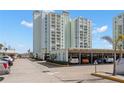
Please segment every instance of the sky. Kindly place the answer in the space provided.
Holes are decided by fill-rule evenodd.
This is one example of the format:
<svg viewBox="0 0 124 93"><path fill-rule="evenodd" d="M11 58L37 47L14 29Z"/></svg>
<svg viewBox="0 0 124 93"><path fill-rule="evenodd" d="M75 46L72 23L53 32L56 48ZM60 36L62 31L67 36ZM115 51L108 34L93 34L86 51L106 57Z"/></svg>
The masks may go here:
<svg viewBox="0 0 124 93"><path fill-rule="evenodd" d="M32 15L32 11L30 10L4 10L0 10L0 43L2 43L7 46L12 46L10 47L16 49L17 52L22 53L27 52L27 51L29 48L32 52L33 46L33 26ZM124 12L123 10L68 10L69 13L71 18L75 18L76 17L81 16L88 19L92 20L93 27L92 28L92 48L102 48L111 49L112 47L113 46L106 41L101 39L102 36L108 36L112 37L112 21L114 16L116 16L121 13ZM55 12L59 13L63 11L57 10L48 10L45 12Z"/></svg>
<svg viewBox="0 0 124 93"><path fill-rule="evenodd" d="M12 48L16 49L17 52L22 53L27 52L28 49L31 49L32 51L32 44L33 38L32 34L33 36L32 31L33 33L32 28L33 24L32 23L32 11L19 11L21 10L16 11L12 10L14 11L10 11L4 10L5 11L0 11L0 43L2 43L7 46L11 46Z"/></svg>

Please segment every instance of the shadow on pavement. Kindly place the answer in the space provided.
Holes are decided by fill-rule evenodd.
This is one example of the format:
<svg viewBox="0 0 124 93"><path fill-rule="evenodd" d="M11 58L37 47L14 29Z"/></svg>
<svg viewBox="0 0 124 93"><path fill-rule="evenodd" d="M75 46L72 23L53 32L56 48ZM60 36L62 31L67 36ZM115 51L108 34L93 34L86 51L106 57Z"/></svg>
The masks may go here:
<svg viewBox="0 0 124 93"><path fill-rule="evenodd" d="M60 65L56 65L48 62L44 62L40 63L37 64L40 64L49 68L53 68L62 67L64 67Z"/></svg>
<svg viewBox="0 0 124 93"><path fill-rule="evenodd" d="M100 78L96 79L90 79L78 80L79 79L73 80L62 80L60 81L66 82L70 82L79 83L83 83L84 81L88 81L90 83L93 81L104 80L102 78L98 79Z"/></svg>

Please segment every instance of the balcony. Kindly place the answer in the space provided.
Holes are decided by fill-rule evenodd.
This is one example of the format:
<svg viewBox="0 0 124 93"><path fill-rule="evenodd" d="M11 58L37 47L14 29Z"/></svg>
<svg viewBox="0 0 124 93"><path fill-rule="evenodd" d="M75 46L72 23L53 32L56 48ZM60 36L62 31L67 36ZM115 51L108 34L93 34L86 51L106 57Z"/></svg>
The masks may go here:
<svg viewBox="0 0 124 93"><path fill-rule="evenodd" d="M55 37L51 37L52 40L55 40Z"/></svg>
<svg viewBox="0 0 124 93"><path fill-rule="evenodd" d="M51 27L55 27L55 24L52 24Z"/></svg>
<svg viewBox="0 0 124 93"><path fill-rule="evenodd" d="M55 41L50 42L53 44L55 44Z"/></svg>
<svg viewBox="0 0 124 93"><path fill-rule="evenodd" d="M60 34L62 32L58 31L57 30L57 34Z"/></svg>
<svg viewBox="0 0 124 93"><path fill-rule="evenodd" d="M52 37L55 37L55 33L52 33Z"/></svg>

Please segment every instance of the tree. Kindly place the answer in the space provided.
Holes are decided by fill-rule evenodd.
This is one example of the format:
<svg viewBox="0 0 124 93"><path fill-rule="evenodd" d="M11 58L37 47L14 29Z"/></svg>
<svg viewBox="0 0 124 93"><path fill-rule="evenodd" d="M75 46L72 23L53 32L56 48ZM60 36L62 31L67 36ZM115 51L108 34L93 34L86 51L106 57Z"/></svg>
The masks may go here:
<svg viewBox="0 0 124 93"><path fill-rule="evenodd" d="M114 62L113 71L113 75L116 75L116 53L117 47L119 47L118 43L119 45L119 42L121 42L120 49L122 46L122 44L124 40L124 35L119 35L117 39L113 40L111 37L107 36L104 36L101 38L107 41L111 44L113 45L114 51ZM122 55L122 51L121 53L122 49L120 52L121 56Z"/></svg>
<svg viewBox="0 0 124 93"><path fill-rule="evenodd" d="M9 49L5 47L4 50L7 51Z"/></svg>
<svg viewBox="0 0 124 93"><path fill-rule="evenodd" d="M0 43L0 51L4 46L4 45Z"/></svg>

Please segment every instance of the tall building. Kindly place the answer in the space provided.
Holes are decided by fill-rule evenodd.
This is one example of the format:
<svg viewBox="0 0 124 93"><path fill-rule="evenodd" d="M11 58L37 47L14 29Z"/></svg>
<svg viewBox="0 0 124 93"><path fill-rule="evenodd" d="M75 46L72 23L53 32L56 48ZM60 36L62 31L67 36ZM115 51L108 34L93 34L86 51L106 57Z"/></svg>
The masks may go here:
<svg viewBox="0 0 124 93"><path fill-rule="evenodd" d="M70 19L69 14L67 11L64 11L60 14L55 13L51 12L38 11L34 11L33 14L33 51L34 55L39 57L43 59L45 54L46 53L50 53L48 52L61 49L74 48L90 48L92 47L91 40L91 21L87 19L79 17L77 19L73 20Z"/></svg>
<svg viewBox="0 0 124 93"><path fill-rule="evenodd" d="M70 45L71 43L70 48L92 48L92 24L91 20L81 17L78 17L70 21L70 33L69 31L70 35L67 36L70 38Z"/></svg>
<svg viewBox="0 0 124 93"><path fill-rule="evenodd" d="M60 49L64 49L66 46L66 39L65 41L66 37L66 33L68 33L68 28L70 27L67 26L69 21L69 16L68 12L64 11L63 12L62 14L52 13L48 13L47 17L48 15L48 19L47 23L48 21L47 25L48 23L47 29L48 27L47 31L48 33L47 34L48 38L47 41L49 42L48 44L49 48L48 46L47 48L48 51L52 51Z"/></svg>
<svg viewBox="0 0 124 93"><path fill-rule="evenodd" d="M44 55L42 54L49 53L51 51L57 50L59 49L63 49L68 46L65 45L68 44L68 41L65 40L67 36L68 32L69 15L68 12L64 11L63 12L62 14L53 13L53 12L48 13L43 11L34 11L33 14L33 51L34 55L39 57L44 58Z"/></svg>
<svg viewBox="0 0 124 93"><path fill-rule="evenodd" d="M114 16L113 23L113 39L116 40L117 39L119 35L124 34L124 13L121 13L121 14L115 17ZM123 50L124 48L124 41L122 44Z"/></svg>
<svg viewBox="0 0 124 93"><path fill-rule="evenodd" d="M44 31L43 28L42 26L41 28L42 20L42 13L39 11L34 11L33 14L33 52L35 56L35 57L39 55L40 57L41 55L41 49L44 48L45 48L45 41L44 43L45 37L44 39L45 33L41 33Z"/></svg>
<svg viewBox="0 0 124 93"><path fill-rule="evenodd" d="M92 46L92 37L91 34L92 36L91 30L92 32L92 24L91 20L85 19L87 18L79 17L76 19L75 20L75 47L78 48L91 48Z"/></svg>

